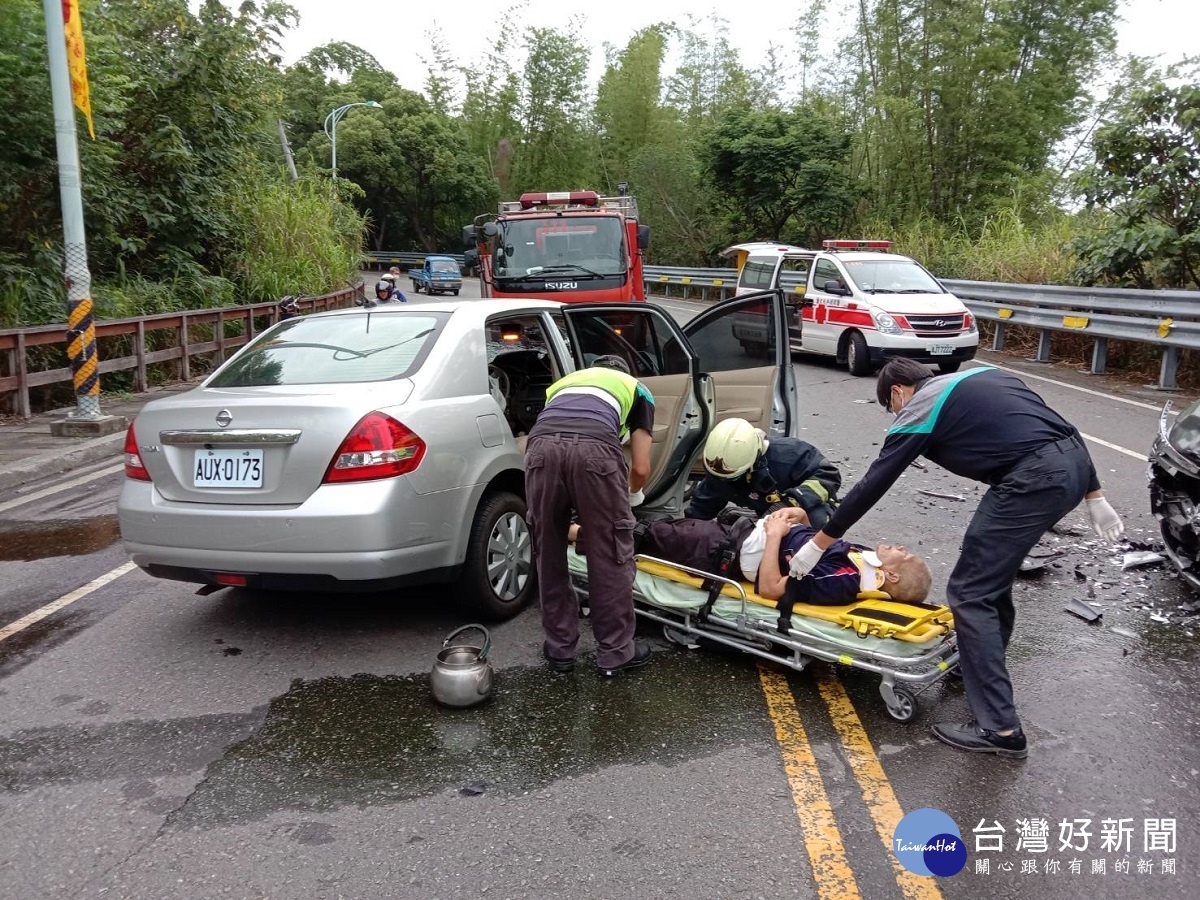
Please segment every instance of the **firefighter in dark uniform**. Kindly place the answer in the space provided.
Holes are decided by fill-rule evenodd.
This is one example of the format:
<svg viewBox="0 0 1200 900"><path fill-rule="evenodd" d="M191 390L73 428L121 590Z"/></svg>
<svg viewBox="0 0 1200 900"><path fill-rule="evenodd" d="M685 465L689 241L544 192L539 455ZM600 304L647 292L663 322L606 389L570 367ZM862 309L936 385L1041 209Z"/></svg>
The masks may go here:
<svg viewBox="0 0 1200 900"><path fill-rule="evenodd" d="M877 377L877 398L896 418L876 459L858 484L846 495L826 526L793 556L790 573L799 578L812 569L824 551L877 503L913 460L922 455L955 474L990 485L963 537L961 552L947 583L947 598L954 616L964 688L975 721L964 724L941 723L932 727L936 738L960 749L1017 758L1027 757L1027 741L1016 712L1005 656L1014 625L1012 586L1022 561L1044 533L1084 500L1095 533L1112 543L1120 539L1124 529L1120 518L1104 497L1097 473L1079 432L1014 375L989 367L934 377L927 368L912 360L899 357L888 362Z"/></svg>
<svg viewBox="0 0 1200 900"><path fill-rule="evenodd" d="M745 419L731 418L719 422L707 439L703 456L707 474L696 487L685 511L686 518L714 519L729 503L751 509L760 517L780 505L804 508L813 527L823 528L836 504L836 495L841 483L841 471L810 443L794 438L765 438L762 432Z"/></svg>
<svg viewBox="0 0 1200 900"><path fill-rule="evenodd" d="M633 506L639 504L649 472L654 418L654 397L630 372L622 357L602 356L590 367L567 375L547 388L547 403L530 432L525 457L525 478L529 517L539 578L545 656L548 666L556 672L572 672L579 638L579 606L571 587L567 565L568 527L574 510L587 537L585 546L592 628L597 645L596 661L602 675L613 676L646 663L651 655L650 645L634 639L635 619L632 590L635 573ZM621 442L627 434L631 458L627 463Z"/></svg>

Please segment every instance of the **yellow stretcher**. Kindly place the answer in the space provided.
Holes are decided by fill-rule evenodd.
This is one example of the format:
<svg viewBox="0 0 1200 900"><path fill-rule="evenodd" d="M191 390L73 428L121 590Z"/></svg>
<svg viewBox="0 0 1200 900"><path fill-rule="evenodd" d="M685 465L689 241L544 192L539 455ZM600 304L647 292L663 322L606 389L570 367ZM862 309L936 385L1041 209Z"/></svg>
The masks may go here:
<svg viewBox="0 0 1200 900"><path fill-rule="evenodd" d="M944 605L892 601L882 592L863 592L853 604L842 606L794 605L788 618L781 615L777 602L757 595L751 583L737 581L639 554L634 586L635 607L639 616L662 624L667 639L693 648L705 639L801 671L815 658L877 673L881 678L880 691L890 715L899 722L911 721L918 713L917 694L946 675L958 662L952 615ZM571 548L567 553L574 591L583 599L587 594L586 561Z"/></svg>

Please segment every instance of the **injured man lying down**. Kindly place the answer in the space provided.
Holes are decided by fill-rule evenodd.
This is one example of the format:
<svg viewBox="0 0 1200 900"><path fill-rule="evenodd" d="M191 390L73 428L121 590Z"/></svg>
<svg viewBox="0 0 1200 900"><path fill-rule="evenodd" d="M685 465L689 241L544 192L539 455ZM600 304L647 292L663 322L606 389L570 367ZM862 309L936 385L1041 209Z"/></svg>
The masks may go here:
<svg viewBox="0 0 1200 900"><path fill-rule="evenodd" d="M881 591L897 602L921 602L927 598L932 580L926 560L907 551L904 547L883 542L874 549L842 540L833 542L810 573L799 580L788 575L791 556L815 534L802 508L788 507L771 513L748 528L716 521L690 519L662 520L652 523L638 543L637 552L706 571L718 572L722 550L733 550L736 566L746 580L754 583L756 593L767 600L785 599L790 606L799 603L832 606L852 604L863 591ZM581 554L586 552L579 525L570 525L569 538Z"/></svg>

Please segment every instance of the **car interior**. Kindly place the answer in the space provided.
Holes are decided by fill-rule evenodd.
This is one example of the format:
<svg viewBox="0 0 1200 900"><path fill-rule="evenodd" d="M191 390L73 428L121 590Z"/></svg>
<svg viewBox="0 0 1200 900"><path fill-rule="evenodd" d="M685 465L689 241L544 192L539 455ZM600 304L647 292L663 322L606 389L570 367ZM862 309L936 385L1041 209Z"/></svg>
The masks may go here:
<svg viewBox="0 0 1200 900"><path fill-rule="evenodd" d="M656 483L667 470L681 432L701 427L701 412L693 397L687 354L682 349L673 331L656 322L655 317L614 310L574 317L575 336L585 364L603 355L619 355L655 398L655 419L651 452L650 484ZM545 337L539 316L514 316L488 323L487 334L489 387L501 408L520 449L524 451L526 436L545 405L545 390L563 374ZM727 317L694 333L688 340L704 362L714 384L717 420L733 416L744 418L769 434L772 426L776 368L773 361L776 336L770 329L768 361L750 354L734 336ZM764 308L749 305L737 314L769 316L768 301L761 301ZM562 319L557 323L565 342L572 343Z"/></svg>

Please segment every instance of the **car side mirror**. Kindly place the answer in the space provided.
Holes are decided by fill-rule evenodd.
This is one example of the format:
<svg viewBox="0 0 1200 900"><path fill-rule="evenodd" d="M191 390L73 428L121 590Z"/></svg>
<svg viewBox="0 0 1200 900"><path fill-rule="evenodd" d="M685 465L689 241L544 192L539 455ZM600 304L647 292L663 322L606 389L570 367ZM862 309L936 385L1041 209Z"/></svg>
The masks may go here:
<svg viewBox="0 0 1200 900"><path fill-rule="evenodd" d="M637 245L639 249L644 249L648 248L650 240L650 229L648 225L639 225L637 229Z"/></svg>
<svg viewBox="0 0 1200 900"><path fill-rule="evenodd" d="M488 238L496 236L499 232L499 226L494 222L486 222L482 227L483 235Z"/></svg>
<svg viewBox="0 0 1200 900"><path fill-rule="evenodd" d="M838 280L831 279L826 281L823 286L823 290L827 293L842 296L849 296L851 293L849 289L841 284Z"/></svg>
<svg viewBox="0 0 1200 900"><path fill-rule="evenodd" d="M464 248L474 248L477 244L477 228L473 225L469 225L462 228L462 240Z"/></svg>
<svg viewBox="0 0 1200 900"><path fill-rule="evenodd" d="M475 268L478 264L479 258L479 254L477 249L472 248L467 250L464 254L464 265L469 268Z"/></svg>

